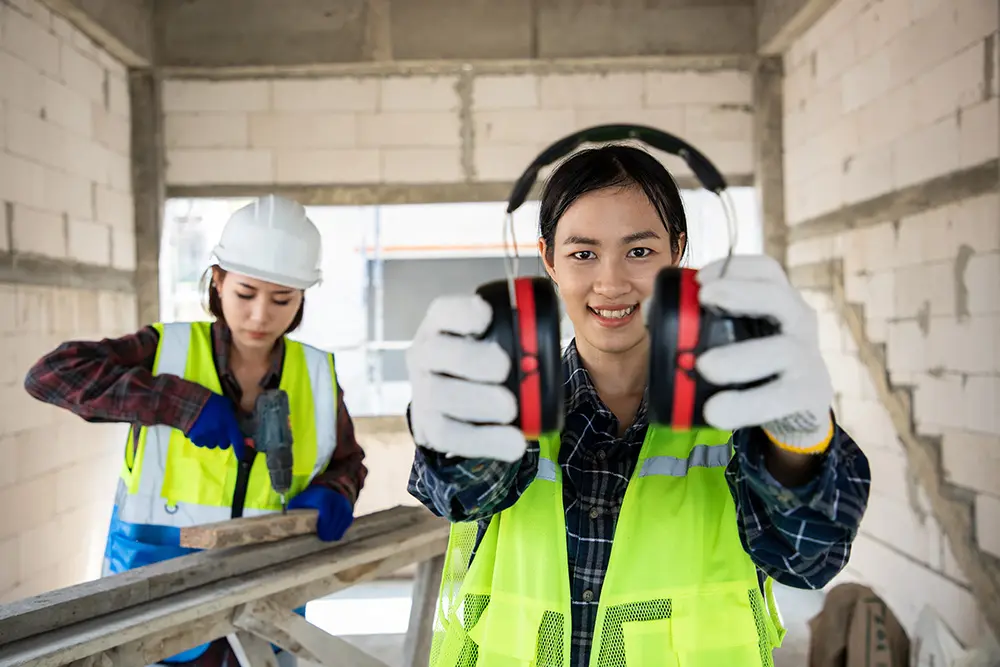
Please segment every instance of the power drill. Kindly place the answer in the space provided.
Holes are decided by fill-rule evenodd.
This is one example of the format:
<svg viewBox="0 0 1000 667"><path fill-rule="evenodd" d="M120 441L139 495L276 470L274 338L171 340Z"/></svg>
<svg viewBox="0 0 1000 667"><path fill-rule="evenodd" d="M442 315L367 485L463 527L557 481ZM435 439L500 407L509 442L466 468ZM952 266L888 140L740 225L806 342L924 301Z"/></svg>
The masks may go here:
<svg viewBox="0 0 1000 667"><path fill-rule="evenodd" d="M293 443L290 422L290 409L287 393L280 389L264 391L255 401L253 437L246 443L258 452L264 454L272 488L280 496L283 514L287 512L286 495L290 489L292 481L293 457L292 449Z"/></svg>

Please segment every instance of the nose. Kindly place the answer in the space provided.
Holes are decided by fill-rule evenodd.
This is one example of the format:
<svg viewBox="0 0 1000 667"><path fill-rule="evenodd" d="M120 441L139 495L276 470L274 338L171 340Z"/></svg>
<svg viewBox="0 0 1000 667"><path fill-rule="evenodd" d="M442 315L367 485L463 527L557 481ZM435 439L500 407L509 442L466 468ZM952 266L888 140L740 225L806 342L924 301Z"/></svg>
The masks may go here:
<svg viewBox="0 0 1000 667"><path fill-rule="evenodd" d="M268 305L265 299L258 297L252 301L250 312L250 320L256 324L261 324L266 322L268 318Z"/></svg>
<svg viewBox="0 0 1000 667"><path fill-rule="evenodd" d="M628 293L631 289L626 272L619 262L611 261L603 261L600 265L592 288L596 294L608 299L618 298Z"/></svg>

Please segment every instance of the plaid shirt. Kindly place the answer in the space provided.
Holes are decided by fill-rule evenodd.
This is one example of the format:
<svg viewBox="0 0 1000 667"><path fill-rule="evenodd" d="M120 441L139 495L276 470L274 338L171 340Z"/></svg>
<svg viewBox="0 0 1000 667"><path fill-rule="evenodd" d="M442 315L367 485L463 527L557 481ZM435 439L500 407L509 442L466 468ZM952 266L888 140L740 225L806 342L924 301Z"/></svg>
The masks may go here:
<svg viewBox="0 0 1000 667"><path fill-rule="evenodd" d="M731 438L736 452L725 473L736 506L740 539L763 579L765 574L784 584L799 588L821 588L847 564L852 543L867 503L871 479L867 459L856 444L838 425L819 474L807 486L793 489L783 488L764 467L762 445L768 441L760 429L737 430ZM566 384L566 418L559 458L562 470L572 611L571 667L587 666L603 581L607 571L618 514L648 428L645 397L633 423L619 439L617 418L600 400L587 370L583 367L574 341L563 355ZM539 456L538 443L530 443L523 460L513 464L487 459L452 459L418 446L409 481L409 492L433 512L452 521L478 521L480 540L491 516L513 505L535 477Z"/></svg>
<svg viewBox="0 0 1000 667"><path fill-rule="evenodd" d="M37 399L69 410L89 422L121 422L146 426L164 424L187 433L211 394L211 390L173 375L152 375L152 369L160 337L153 327L145 327L136 333L119 338L93 342L73 341L65 343L36 363L27 374L24 385L29 394ZM342 390L337 386L337 444L327 467L313 482L337 490L355 503L366 478L367 468L363 463L364 453L356 440L353 423L344 403ZM228 364L232 344L231 331L223 324L214 321L212 329L214 359L224 395L232 400L240 417L244 417L239 408L242 391ZM284 341L282 337L273 351L270 369L260 381L263 390L279 388L284 354Z"/></svg>

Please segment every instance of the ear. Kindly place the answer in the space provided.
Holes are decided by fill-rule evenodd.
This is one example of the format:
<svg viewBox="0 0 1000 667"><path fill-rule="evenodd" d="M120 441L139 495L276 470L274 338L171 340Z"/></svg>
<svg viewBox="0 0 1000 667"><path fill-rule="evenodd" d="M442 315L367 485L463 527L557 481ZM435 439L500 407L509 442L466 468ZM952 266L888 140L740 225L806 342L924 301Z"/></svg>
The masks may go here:
<svg viewBox="0 0 1000 667"><path fill-rule="evenodd" d="M212 267L212 282L215 286L217 290L220 289L223 282L225 278L225 272L218 266L216 265Z"/></svg>
<svg viewBox="0 0 1000 667"><path fill-rule="evenodd" d="M558 285L558 282L556 278L555 269L553 265L548 259L547 246L544 238L540 238L538 241L538 250L547 273L552 281Z"/></svg>
<svg viewBox="0 0 1000 667"><path fill-rule="evenodd" d="M686 249L687 238L685 233L681 232L678 236L678 251L677 255L673 259L673 264L678 264L683 257Z"/></svg>

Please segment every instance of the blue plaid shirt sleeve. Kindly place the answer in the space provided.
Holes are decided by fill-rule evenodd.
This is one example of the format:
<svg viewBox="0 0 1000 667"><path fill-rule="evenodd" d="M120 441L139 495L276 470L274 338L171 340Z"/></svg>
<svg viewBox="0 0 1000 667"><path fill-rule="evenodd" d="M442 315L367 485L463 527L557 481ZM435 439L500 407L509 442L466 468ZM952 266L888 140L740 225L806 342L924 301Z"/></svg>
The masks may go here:
<svg viewBox="0 0 1000 667"><path fill-rule="evenodd" d="M812 481L800 488L784 488L765 468L763 451L766 435L759 429L742 429L733 433L734 456L725 472L736 505L739 532L744 548L761 570L780 583L796 588L815 589L823 587L846 566L869 496L871 476L868 460L857 444L839 425L835 424L834 435L820 471Z"/></svg>
<svg viewBox="0 0 1000 667"><path fill-rule="evenodd" d="M512 506L534 478L538 468L539 450L537 443L530 443L522 460L511 463L490 459L470 459L450 457L418 445L416 450L408 484L408 492L432 512L452 522L477 521L488 518Z"/></svg>

